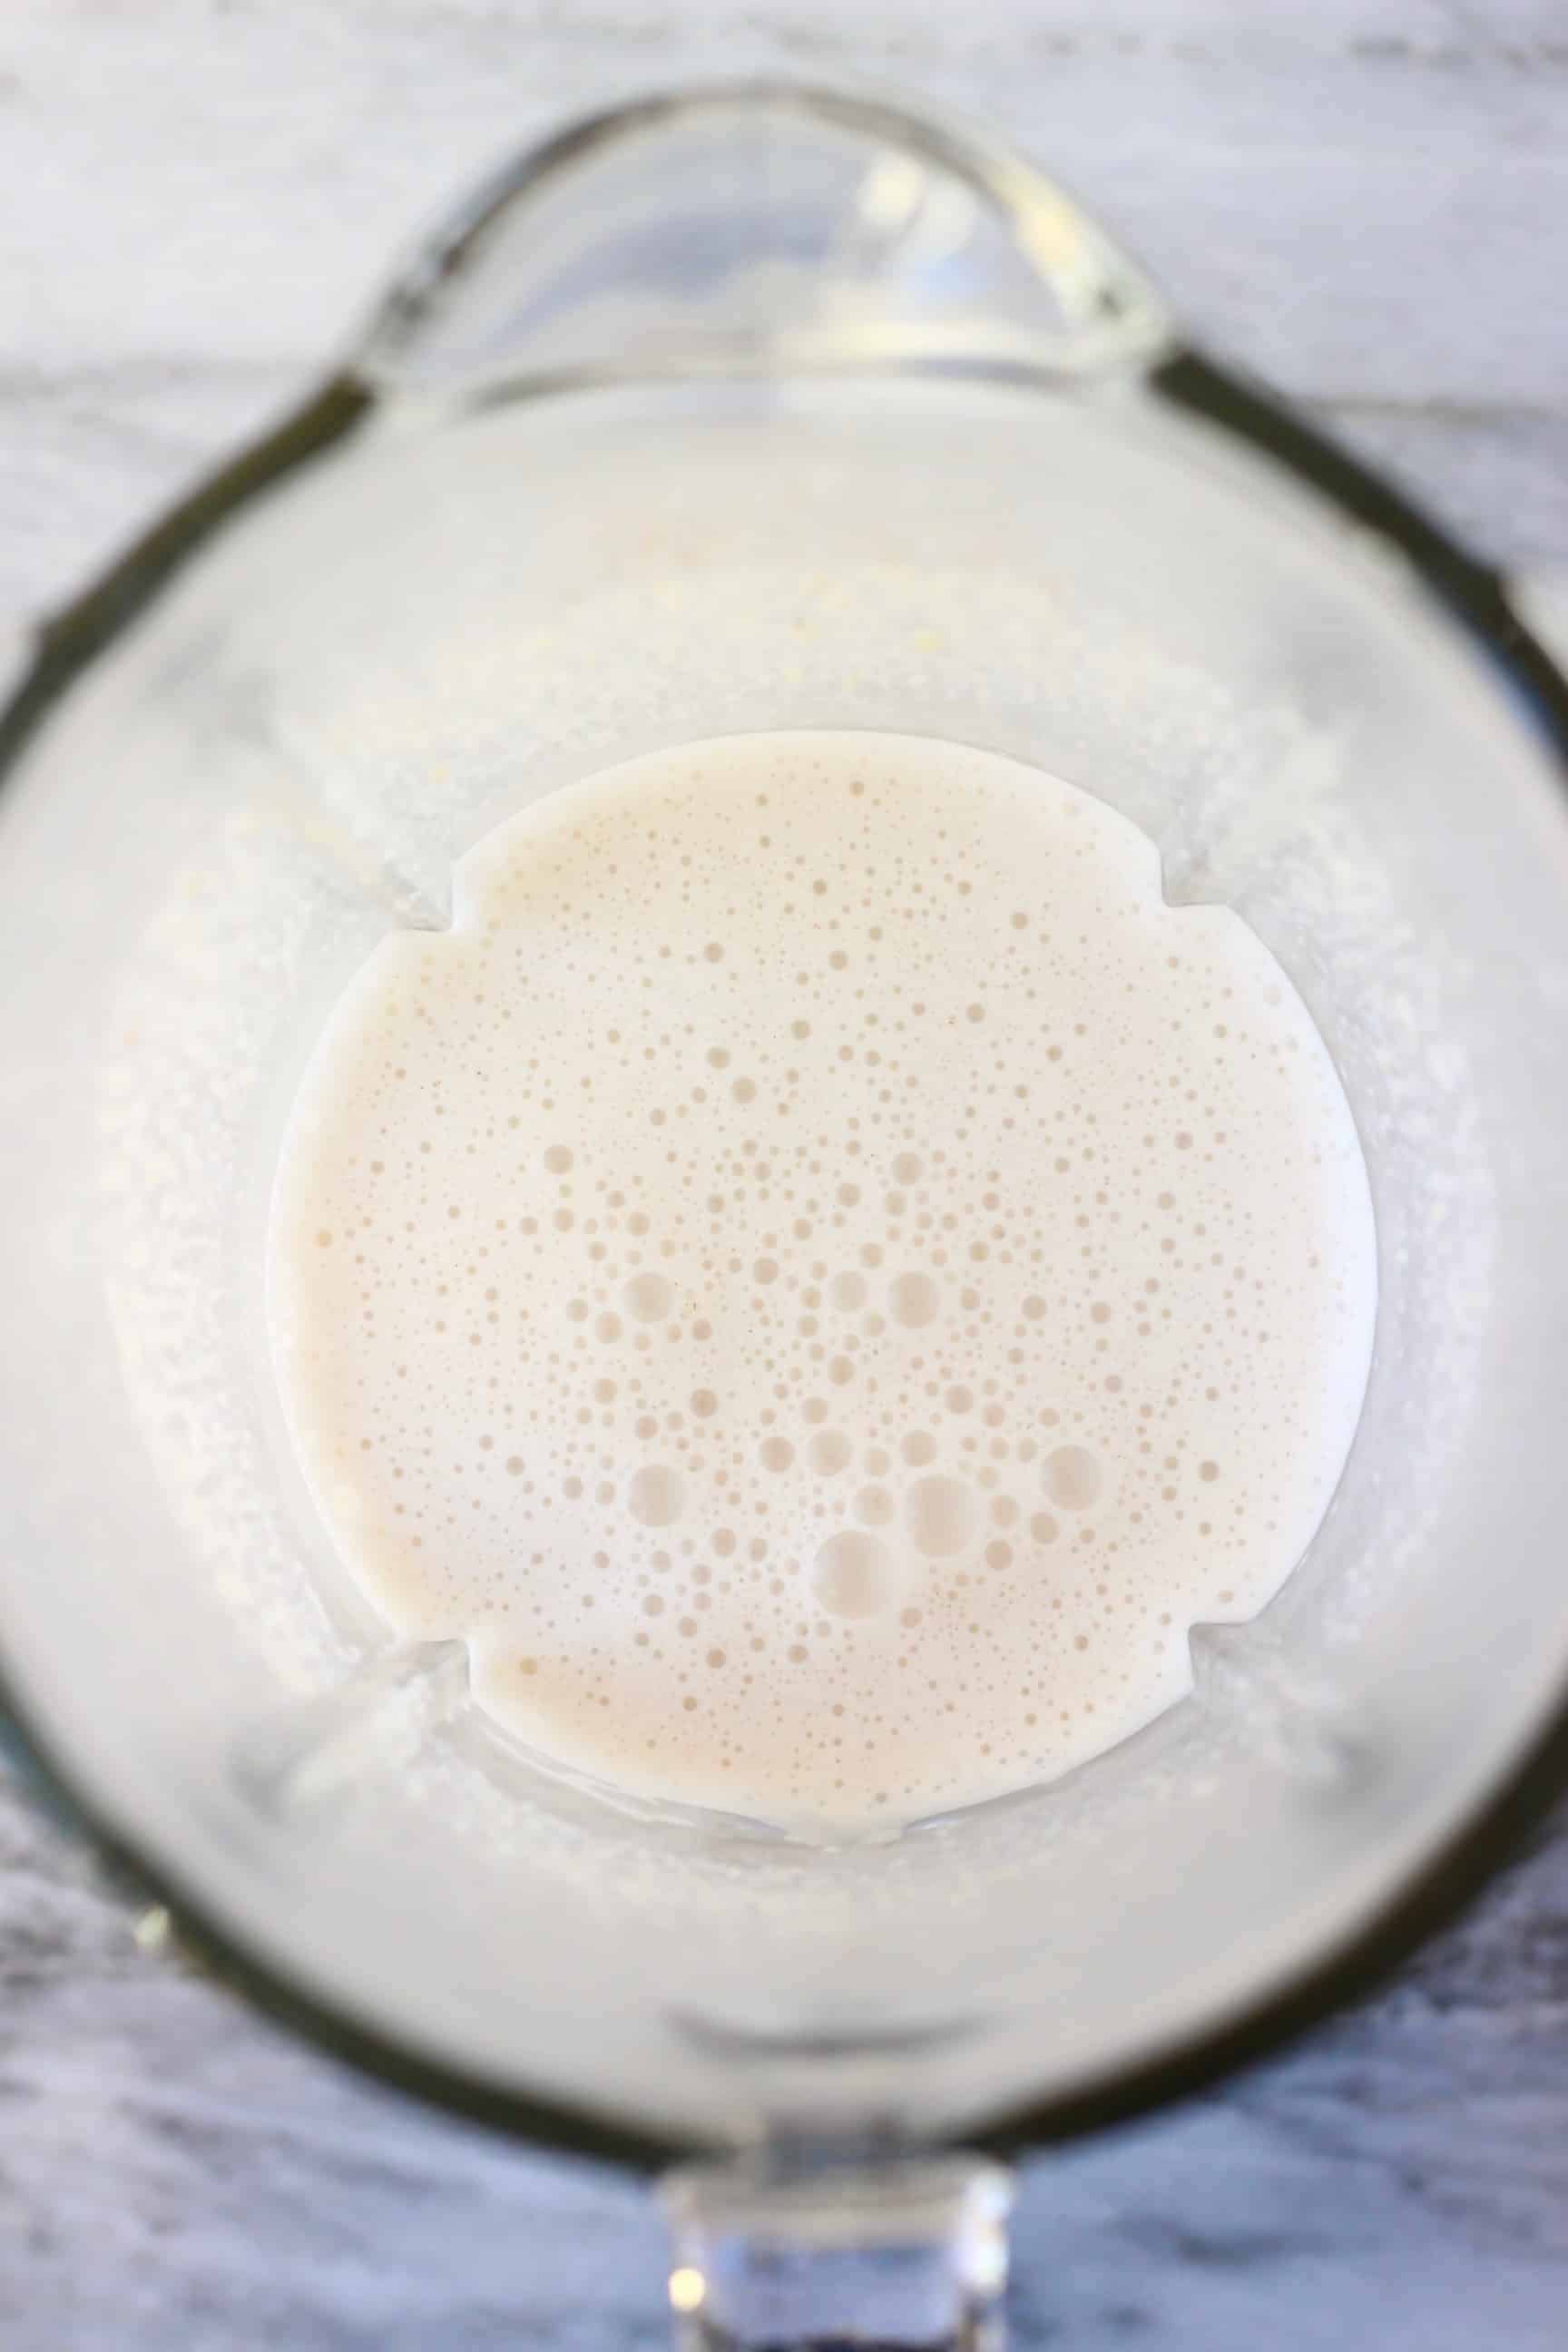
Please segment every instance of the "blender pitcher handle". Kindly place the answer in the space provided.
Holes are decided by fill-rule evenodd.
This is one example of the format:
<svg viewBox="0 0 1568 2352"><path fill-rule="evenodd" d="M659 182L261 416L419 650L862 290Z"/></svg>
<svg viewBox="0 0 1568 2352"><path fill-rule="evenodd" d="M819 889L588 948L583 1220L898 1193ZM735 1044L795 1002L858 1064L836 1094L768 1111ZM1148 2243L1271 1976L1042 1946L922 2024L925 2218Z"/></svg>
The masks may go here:
<svg viewBox="0 0 1568 2352"><path fill-rule="evenodd" d="M848 2344L874 2347L876 2352L1003 2352L1002 2296L1006 2279L1011 2177L998 2165L971 2155L892 2157L870 2164L827 2161L779 2172L754 2159L687 2167L666 2177L661 2189L675 2250L668 2285L679 2352L841 2352Z"/></svg>
<svg viewBox="0 0 1568 2352"><path fill-rule="evenodd" d="M464 404L546 390L631 381L858 373L985 373L1063 380L1147 371L1173 345L1172 320L1144 277L1051 179L969 133L879 100L784 83L757 81L650 97L586 119L513 160L480 185L414 258L377 310L355 355L354 373L386 397Z"/></svg>

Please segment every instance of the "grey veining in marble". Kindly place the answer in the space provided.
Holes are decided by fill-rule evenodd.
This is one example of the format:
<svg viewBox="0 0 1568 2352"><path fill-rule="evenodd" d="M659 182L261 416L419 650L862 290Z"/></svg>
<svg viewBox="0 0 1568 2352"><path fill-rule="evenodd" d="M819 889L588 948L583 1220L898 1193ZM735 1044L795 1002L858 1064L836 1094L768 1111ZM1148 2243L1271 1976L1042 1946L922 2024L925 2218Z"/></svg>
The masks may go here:
<svg viewBox="0 0 1568 2352"><path fill-rule="evenodd" d="M1149 261L1191 320L1296 394L1508 564L1568 568L1568 325L1561 278L1568 201L1568 16L1558 0L9 0L0 27L0 625L15 641L135 523L289 396L362 303L393 248L481 163L565 110L680 75L764 68L874 79L965 104L1056 164ZM348 2077L132 1937L128 1919L14 1791L0 1788L0 2344L6 2352L627 2352L661 2344L659 2229L636 2188L612 2175L506 2148ZM1210 2098L1027 2168L1018 2227L1017 2343L1152 2352L1556 2352L1568 2339L1568 1832L1560 1828L1384 1997Z"/></svg>

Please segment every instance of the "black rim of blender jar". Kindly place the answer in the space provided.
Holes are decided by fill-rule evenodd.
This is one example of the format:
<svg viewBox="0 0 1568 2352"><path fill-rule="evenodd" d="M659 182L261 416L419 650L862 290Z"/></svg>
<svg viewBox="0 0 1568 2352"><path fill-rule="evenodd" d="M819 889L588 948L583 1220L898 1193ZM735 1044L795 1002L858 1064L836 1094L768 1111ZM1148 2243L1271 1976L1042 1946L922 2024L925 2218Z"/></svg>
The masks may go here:
<svg viewBox="0 0 1568 2352"><path fill-rule="evenodd" d="M970 2141L999 2152L1017 2151L1125 2120L1210 2084L1373 1989L1476 1894L1568 1785L1568 1694L1509 1775L1421 1870L1343 1944L1229 2020L1091 2085L1018 2107ZM507 2134L574 2153L647 2168L685 2152L686 2142L513 2091L400 2045L243 1947L194 1894L77 1787L0 1656L0 1730L26 1783L67 1825L88 1833L128 1895L167 1909L181 1943L227 1983L336 2057L397 2088ZM1188 346L1156 365L1148 381L1155 397L1244 441L1293 474L1342 514L1390 543L1524 708L1568 777L1568 681L1513 611L1500 574L1472 558L1403 495L1266 393ZM39 635L33 662L0 719L0 784L57 699L149 604L215 531L266 490L352 433L376 404L372 391L342 375L164 517Z"/></svg>

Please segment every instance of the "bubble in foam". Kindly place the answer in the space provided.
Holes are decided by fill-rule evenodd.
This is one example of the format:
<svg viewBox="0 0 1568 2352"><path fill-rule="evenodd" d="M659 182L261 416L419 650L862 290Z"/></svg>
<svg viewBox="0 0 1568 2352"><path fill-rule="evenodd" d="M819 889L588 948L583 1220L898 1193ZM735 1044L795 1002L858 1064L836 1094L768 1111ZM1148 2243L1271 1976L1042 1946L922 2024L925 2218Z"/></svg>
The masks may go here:
<svg viewBox="0 0 1568 2352"><path fill-rule="evenodd" d="M908 1328L921 1328L935 1320L941 1297L933 1276L921 1270L910 1270L899 1275L889 1286L888 1297L889 1311L894 1321Z"/></svg>
<svg viewBox="0 0 1568 2352"><path fill-rule="evenodd" d="M812 1589L820 1605L831 1615L852 1620L872 1617L889 1605L892 1558L886 1544L870 1533L851 1528L837 1533L823 1544L816 1554L812 1571Z"/></svg>
<svg viewBox="0 0 1568 2352"><path fill-rule="evenodd" d="M1061 1507L1078 1511L1090 1507L1100 1496L1103 1481L1100 1466L1095 1455L1081 1444L1067 1444L1054 1449L1047 1457L1043 1466L1044 1482L1050 1498Z"/></svg>
<svg viewBox="0 0 1568 2352"><path fill-rule="evenodd" d="M973 1536L977 1517L974 1495L963 1481L944 1474L933 1474L915 1481L906 1496L906 1523L914 1547L928 1558L949 1558L963 1550Z"/></svg>
<svg viewBox="0 0 1568 2352"><path fill-rule="evenodd" d="M864 1525L875 1527L888 1524L894 1517L895 1507L893 1496L885 1487L873 1484L861 1488L856 1496L854 1503L855 1517Z"/></svg>
<svg viewBox="0 0 1568 2352"><path fill-rule="evenodd" d="M673 1288L667 1277L655 1270L644 1270L626 1281L622 1296L626 1313L637 1321L649 1323L668 1319L673 1307Z"/></svg>
<svg viewBox="0 0 1568 2352"><path fill-rule="evenodd" d="M778 1434L773 1434L763 1439L759 1448L759 1458L763 1467L775 1474L787 1470L795 1461L795 1447L790 1441Z"/></svg>
<svg viewBox="0 0 1568 2352"><path fill-rule="evenodd" d="M546 1169L553 1173L564 1173L574 1166L574 1153L569 1147L556 1143L547 1148L543 1154L543 1163Z"/></svg>
<svg viewBox="0 0 1568 2352"><path fill-rule="evenodd" d="M934 1437L925 1430L914 1430L905 1433L900 1442L900 1452L904 1462L911 1467L923 1466L935 1458L937 1448Z"/></svg>
<svg viewBox="0 0 1568 2352"><path fill-rule="evenodd" d="M852 1451L851 1442L846 1433L837 1428L817 1429L807 1442L806 1455L811 1467L820 1475L833 1475L843 1470L850 1461Z"/></svg>
<svg viewBox="0 0 1568 2352"><path fill-rule="evenodd" d="M903 1151L893 1160L891 1171L893 1176L900 1185L909 1186L918 1182L923 1172L923 1165L918 1155L911 1151Z"/></svg>
<svg viewBox="0 0 1568 2352"><path fill-rule="evenodd" d="M864 1276L857 1271L847 1270L836 1275L830 1286L830 1296L833 1305L842 1311L853 1311L862 1306L868 1293Z"/></svg>
<svg viewBox="0 0 1568 2352"><path fill-rule="evenodd" d="M642 1525L652 1528L669 1526L680 1517L684 1504L684 1484L679 1472L664 1465L647 1465L638 1468L627 1483L626 1506L631 1517Z"/></svg>

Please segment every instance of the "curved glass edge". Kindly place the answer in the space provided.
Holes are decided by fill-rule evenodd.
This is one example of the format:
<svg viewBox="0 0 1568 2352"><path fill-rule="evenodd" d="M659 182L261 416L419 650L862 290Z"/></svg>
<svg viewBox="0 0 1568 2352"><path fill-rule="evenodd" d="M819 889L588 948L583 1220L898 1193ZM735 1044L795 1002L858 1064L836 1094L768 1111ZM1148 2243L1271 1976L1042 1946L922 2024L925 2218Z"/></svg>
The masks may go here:
<svg viewBox="0 0 1568 2352"><path fill-rule="evenodd" d="M962 181L987 201L1008 227L1023 258L1056 296L1069 329L1059 348L1030 354L1042 373L1071 377L1121 366L1146 369L1176 345L1175 322L1151 281L1104 230L1044 172L949 116L908 108L890 99L783 79L757 78L655 92L585 117L510 159L481 182L437 230L416 247L375 310L354 351L353 366L391 392L427 336L435 332L457 288L481 273L500 231L519 211L596 154L648 131L742 111L797 118L884 143ZM526 368L518 371L511 388L529 382Z"/></svg>
<svg viewBox="0 0 1568 2352"><path fill-rule="evenodd" d="M1522 1743L1518 1760L1438 1849L1360 1928L1233 2018L1106 2079L1018 2107L965 2137L972 2147L1005 2157L1119 2124L1204 2089L1377 1989L1427 1937L1455 1919L1568 1790L1568 1691L1554 1715ZM182 1942L217 1977L331 2056L391 2086L508 2137L647 2172L691 2152L689 2143L508 2091L404 2047L246 1948L190 1888L79 1789L31 1714L0 1651L0 1746L56 1817L87 1837L112 1875L141 1902L167 1908ZM1333 512L1380 538L1461 626L1503 687L1518 695L1568 782L1568 679L1515 612L1500 572L1475 560L1412 502L1267 393L1187 345L1149 376L1152 394L1212 424L1286 472ZM356 429L376 405L374 392L351 373L331 378L283 423L174 508L50 624L0 719L0 790L55 702L154 602L195 554L257 498L282 483Z"/></svg>
<svg viewBox="0 0 1568 2352"><path fill-rule="evenodd" d="M1516 615L1524 621L1562 667L1568 665L1568 567L1531 567L1508 574L1508 593Z"/></svg>
<svg viewBox="0 0 1568 2352"><path fill-rule="evenodd" d="M1460 627L1499 683L1521 694L1527 710L1568 788L1568 677L1525 619L1502 572L1473 557L1413 499L1319 431L1266 388L1188 345L1152 371L1147 387L1156 399L1217 426L1270 457L1337 509L1342 520L1356 523L1393 546L1426 590Z"/></svg>
<svg viewBox="0 0 1568 2352"><path fill-rule="evenodd" d="M101 654L212 536L259 496L350 434L375 405L372 390L344 373L329 378L272 429L208 476L162 515L72 601L40 625L32 657L0 716L0 785L41 719L89 663Z"/></svg>

